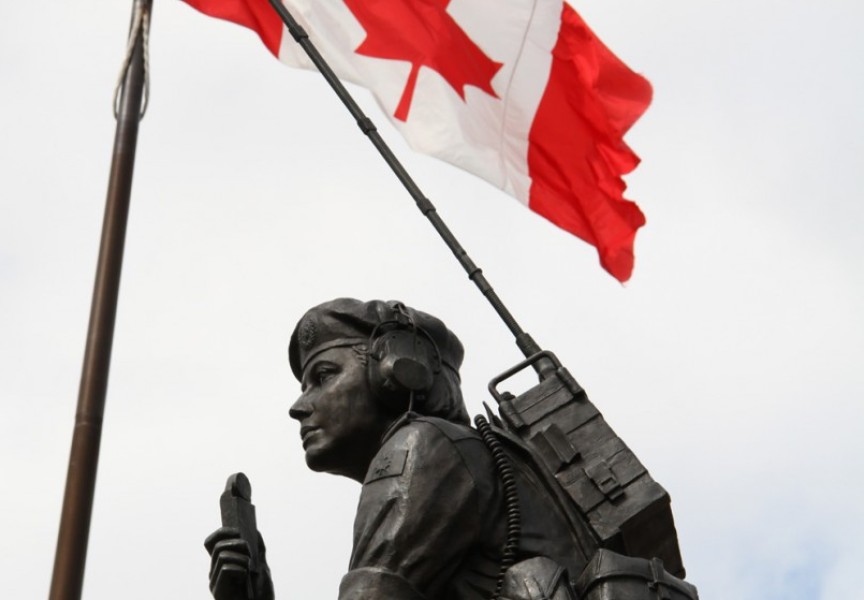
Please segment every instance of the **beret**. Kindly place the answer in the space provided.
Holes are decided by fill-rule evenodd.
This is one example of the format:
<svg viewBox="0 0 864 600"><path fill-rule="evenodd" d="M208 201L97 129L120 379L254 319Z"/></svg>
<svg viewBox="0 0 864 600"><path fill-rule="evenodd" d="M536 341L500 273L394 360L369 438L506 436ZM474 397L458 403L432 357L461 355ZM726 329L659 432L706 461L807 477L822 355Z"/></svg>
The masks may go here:
<svg viewBox="0 0 864 600"><path fill-rule="evenodd" d="M306 312L297 324L291 336L289 346L289 361L293 374L299 381L307 364L316 355L331 348L367 344L379 326L389 323L412 323L416 327L425 331L434 342L440 354L442 363L457 374L462 362L464 352L461 342L439 319L426 313L406 307L401 302L374 300L366 302L350 298L339 298L318 305Z"/></svg>

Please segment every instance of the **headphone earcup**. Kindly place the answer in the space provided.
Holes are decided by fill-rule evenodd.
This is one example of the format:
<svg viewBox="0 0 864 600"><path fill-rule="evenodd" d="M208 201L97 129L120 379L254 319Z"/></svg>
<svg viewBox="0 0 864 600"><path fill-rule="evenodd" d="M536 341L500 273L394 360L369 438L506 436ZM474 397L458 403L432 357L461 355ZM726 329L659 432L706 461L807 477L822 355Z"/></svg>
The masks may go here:
<svg viewBox="0 0 864 600"><path fill-rule="evenodd" d="M425 363L412 358L388 355L380 364L380 368L384 387L390 389L411 392L425 392L431 388L433 381L433 374Z"/></svg>
<svg viewBox="0 0 864 600"><path fill-rule="evenodd" d="M375 397L396 410L405 410L412 393L416 402L433 387L435 370L432 363L436 356L429 342L412 330L397 329L389 331L372 341L367 368L370 386Z"/></svg>

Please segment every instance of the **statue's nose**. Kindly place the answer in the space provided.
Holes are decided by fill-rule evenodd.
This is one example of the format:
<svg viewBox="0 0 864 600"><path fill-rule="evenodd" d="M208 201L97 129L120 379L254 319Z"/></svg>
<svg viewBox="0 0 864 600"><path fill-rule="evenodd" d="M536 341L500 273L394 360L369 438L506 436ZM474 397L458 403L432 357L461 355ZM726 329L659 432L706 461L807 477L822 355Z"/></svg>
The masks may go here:
<svg viewBox="0 0 864 600"><path fill-rule="evenodd" d="M294 419L299 421L308 416L312 413L311 403L307 399L305 393L300 396L289 409L289 416Z"/></svg>

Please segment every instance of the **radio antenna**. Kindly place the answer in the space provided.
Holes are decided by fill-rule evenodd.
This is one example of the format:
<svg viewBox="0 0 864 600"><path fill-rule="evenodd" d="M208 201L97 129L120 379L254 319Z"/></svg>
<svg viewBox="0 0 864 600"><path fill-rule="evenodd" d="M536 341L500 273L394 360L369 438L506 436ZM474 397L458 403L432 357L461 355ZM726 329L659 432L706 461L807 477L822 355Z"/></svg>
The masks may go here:
<svg viewBox="0 0 864 600"><path fill-rule="evenodd" d="M439 215L434 205L423 193L380 135L371 119L367 117L318 51L306 32L280 0L269 0L293 38L302 48L355 120L360 129L375 147L413 199L421 213L427 218L460 263L470 279L486 298L514 336L516 344L527 359L542 350L529 334L523 330L483 274L482 270L475 264ZM541 359L534 363L542 379L555 370L549 359Z"/></svg>

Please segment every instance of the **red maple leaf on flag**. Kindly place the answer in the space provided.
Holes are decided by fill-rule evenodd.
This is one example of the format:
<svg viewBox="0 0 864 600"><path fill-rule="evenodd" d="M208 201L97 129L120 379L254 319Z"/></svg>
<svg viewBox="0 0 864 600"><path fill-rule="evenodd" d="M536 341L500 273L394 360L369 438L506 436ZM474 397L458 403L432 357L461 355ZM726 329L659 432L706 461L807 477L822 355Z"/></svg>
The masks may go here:
<svg viewBox="0 0 864 600"><path fill-rule="evenodd" d="M354 52L370 57L409 61L412 66L404 91L394 114L395 118L406 122L420 67L425 66L438 72L465 101L464 87L471 84L497 99L490 82L502 65L490 59L470 38L446 11L450 0L344 0L346 5L365 29L367 36Z"/></svg>

